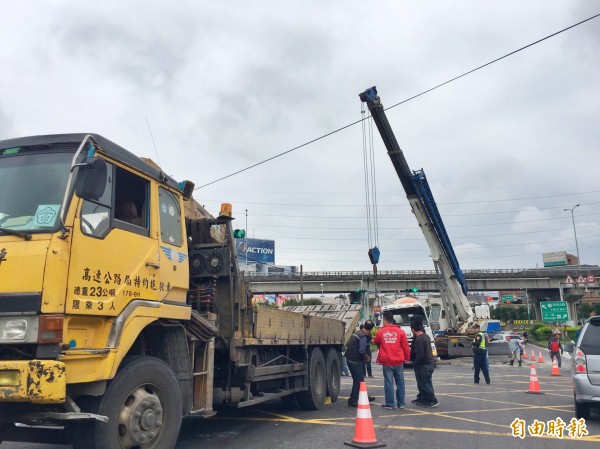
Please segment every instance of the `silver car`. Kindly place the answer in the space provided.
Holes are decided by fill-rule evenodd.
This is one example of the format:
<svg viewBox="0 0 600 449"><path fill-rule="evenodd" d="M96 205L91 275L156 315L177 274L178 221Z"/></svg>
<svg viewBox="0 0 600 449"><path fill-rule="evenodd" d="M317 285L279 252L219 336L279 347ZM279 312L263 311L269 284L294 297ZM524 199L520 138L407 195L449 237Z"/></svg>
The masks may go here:
<svg viewBox="0 0 600 449"><path fill-rule="evenodd" d="M575 345L571 344L565 346L565 350L571 353L571 376L573 380L575 412L577 418L590 419L590 406L600 406L600 316L590 318L581 329L579 337Z"/></svg>

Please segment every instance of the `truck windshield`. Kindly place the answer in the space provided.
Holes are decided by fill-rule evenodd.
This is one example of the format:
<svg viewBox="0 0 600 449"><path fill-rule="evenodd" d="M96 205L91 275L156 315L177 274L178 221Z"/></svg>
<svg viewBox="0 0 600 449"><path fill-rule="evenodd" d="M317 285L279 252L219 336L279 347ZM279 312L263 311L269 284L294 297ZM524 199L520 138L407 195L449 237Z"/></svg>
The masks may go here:
<svg viewBox="0 0 600 449"><path fill-rule="evenodd" d="M21 231L32 232L47 232L55 230L60 224L59 216L73 155L78 146L68 148L64 145L46 145L31 147L20 147L0 150L0 235Z"/></svg>
<svg viewBox="0 0 600 449"><path fill-rule="evenodd" d="M424 325L428 325L428 321L425 312L423 308L419 306L415 306L392 311L393 313L396 324L405 326L409 326L413 317L419 317Z"/></svg>

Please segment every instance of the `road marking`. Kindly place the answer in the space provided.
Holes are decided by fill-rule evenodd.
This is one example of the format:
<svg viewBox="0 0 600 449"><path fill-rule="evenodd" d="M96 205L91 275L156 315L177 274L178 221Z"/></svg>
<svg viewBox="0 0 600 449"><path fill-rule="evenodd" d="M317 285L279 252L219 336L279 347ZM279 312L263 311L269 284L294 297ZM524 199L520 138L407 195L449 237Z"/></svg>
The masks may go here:
<svg viewBox="0 0 600 449"><path fill-rule="evenodd" d="M394 425L386 425L374 424L374 428L421 432L423 431L441 433L464 434L486 436L493 436L508 437L514 440L516 438L509 432L504 433L491 431L471 430L462 429L422 427ZM213 420L248 421L277 422L283 422L318 425L325 425L345 427L351 427L355 425L354 423L333 422L316 419L301 420L293 418L291 420L280 418L241 417L225 417L217 415L207 419ZM581 442L593 442L600 441L600 436L585 436L578 439L566 437L558 441ZM543 435L530 438L540 438L545 439L558 440L557 438L549 435Z"/></svg>
<svg viewBox="0 0 600 449"><path fill-rule="evenodd" d="M480 401L487 402L497 403L511 405L515 405L525 407L531 407L539 409L543 409L555 411L557 408L561 408L566 406L564 404L560 405L549 405L551 406L543 405L529 404L525 404L514 402L503 401L497 400L468 397L462 395L458 395L454 393L436 393L436 396L444 396L460 398Z"/></svg>

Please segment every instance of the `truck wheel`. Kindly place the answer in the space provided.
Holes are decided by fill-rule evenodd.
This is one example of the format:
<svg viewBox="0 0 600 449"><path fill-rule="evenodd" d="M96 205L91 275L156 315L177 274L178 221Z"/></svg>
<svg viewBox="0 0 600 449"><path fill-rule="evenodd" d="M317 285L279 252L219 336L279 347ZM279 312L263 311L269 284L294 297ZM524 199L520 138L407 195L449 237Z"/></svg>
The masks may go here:
<svg viewBox="0 0 600 449"><path fill-rule="evenodd" d="M327 390L326 394L331 398L331 402L336 402L338 398L340 390L341 382L340 378L341 374L340 355L335 349L331 349L327 352L326 365L326 384Z"/></svg>
<svg viewBox="0 0 600 449"><path fill-rule="evenodd" d="M176 444L182 419L182 399L177 381L169 365L159 359L152 357L136 357L117 372L116 377L111 381L105 394L100 400L97 413L109 417L108 423L95 423L90 430L86 444L80 446L92 449L130 449L135 448L172 449Z"/></svg>
<svg viewBox="0 0 600 449"><path fill-rule="evenodd" d="M309 352L308 369L308 390L298 393L298 401L301 408L308 410L318 410L323 406L326 393L326 366L322 351L317 346Z"/></svg>
<svg viewBox="0 0 600 449"><path fill-rule="evenodd" d="M590 404L588 403L579 403L577 402L575 397L574 396L574 400L575 414L577 419L581 419L582 418L587 420L590 419Z"/></svg>

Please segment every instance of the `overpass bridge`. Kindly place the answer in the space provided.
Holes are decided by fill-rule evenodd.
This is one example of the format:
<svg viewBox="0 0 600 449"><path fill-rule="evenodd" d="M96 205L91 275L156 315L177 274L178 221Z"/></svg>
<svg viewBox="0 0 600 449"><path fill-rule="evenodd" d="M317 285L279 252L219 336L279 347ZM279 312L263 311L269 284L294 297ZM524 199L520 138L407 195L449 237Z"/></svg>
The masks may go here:
<svg viewBox="0 0 600 449"><path fill-rule="evenodd" d="M586 289L599 289L600 266L569 266L561 267L526 269L486 269L462 270L470 291L525 290L530 301L548 300L559 301L562 295L565 300L575 301L581 297ZM373 272L363 271L324 271L312 272L287 274L273 273L267 275L248 273L247 277L251 284L251 290L257 294L299 294L302 290L305 295L344 294L360 289L375 291L375 278ZM419 292L439 292L437 276L435 270L401 270L399 271L382 271L377 273L377 291L384 293L403 292L407 289L417 288ZM571 284L566 284L568 279L589 281Z"/></svg>

